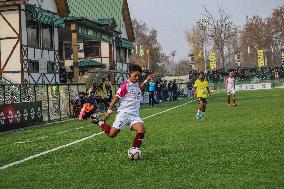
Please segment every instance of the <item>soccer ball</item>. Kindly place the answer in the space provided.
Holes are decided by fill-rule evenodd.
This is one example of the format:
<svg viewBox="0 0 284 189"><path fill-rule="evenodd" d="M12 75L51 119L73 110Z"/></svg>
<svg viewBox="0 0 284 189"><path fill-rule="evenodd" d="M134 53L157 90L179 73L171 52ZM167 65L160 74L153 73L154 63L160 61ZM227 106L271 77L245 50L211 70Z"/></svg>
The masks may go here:
<svg viewBox="0 0 284 189"><path fill-rule="evenodd" d="M138 160L142 158L142 154L140 149L139 148L131 147L128 151L128 158L132 160Z"/></svg>

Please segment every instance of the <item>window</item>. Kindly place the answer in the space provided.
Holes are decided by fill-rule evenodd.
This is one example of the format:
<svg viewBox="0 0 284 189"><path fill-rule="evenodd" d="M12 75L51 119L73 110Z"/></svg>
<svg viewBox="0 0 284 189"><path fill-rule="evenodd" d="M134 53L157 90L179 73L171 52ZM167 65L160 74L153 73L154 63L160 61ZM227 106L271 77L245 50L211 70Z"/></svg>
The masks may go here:
<svg viewBox="0 0 284 189"><path fill-rule="evenodd" d="M28 43L27 41L28 46L35 47L39 47L39 26L37 22L33 21L27 21L27 31Z"/></svg>
<svg viewBox="0 0 284 189"><path fill-rule="evenodd" d="M121 63L126 63L126 54L127 56L126 49L124 48L121 49L121 55L120 53L121 57L120 56Z"/></svg>
<svg viewBox="0 0 284 189"><path fill-rule="evenodd" d="M39 62L37 61L29 61L28 65L28 69L30 73L39 73Z"/></svg>
<svg viewBox="0 0 284 189"><path fill-rule="evenodd" d="M85 51L84 49L85 54L85 58L93 58L100 57L101 55L100 44L99 42L95 42L89 41L90 42L86 42L85 45Z"/></svg>
<svg viewBox="0 0 284 189"><path fill-rule="evenodd" d="M116 47L116 58L117 62L124 63L126 63L126 55L127 57L126 49L124 48Z"/></svg>
<svg viewBox="0 0 284 189"><path fill-rule="evenodd" d="M56 70L56 63L54 62L48 62L47 65L47 73L54 73Z"/></svg>
<svg viewBox="0 0 284 189"><path fill-rule="evenodd" d="M42 48L47 49L53 49L53 27L50 25L42 24Z"/></svg>
<svg viewBox="0 0 284 189"><path fill-rule="evenodd" d="M121 48L120 47L116 47L116 60L117 62L121 62Z"/></svg>
<svg viewBox="0 0 284 189"><path fill-rule="evenodd" d="M59 60L64 60L63 57L63 41L59 41L59 42L58 48Z"/></svg>
<svg viewBox="0 0 284 189"><path fill-rule="evenodd" d="M72 48L71 44L64 44L65 59L66 60L71 60L72 58L72 53L73 55Z"/></svg>

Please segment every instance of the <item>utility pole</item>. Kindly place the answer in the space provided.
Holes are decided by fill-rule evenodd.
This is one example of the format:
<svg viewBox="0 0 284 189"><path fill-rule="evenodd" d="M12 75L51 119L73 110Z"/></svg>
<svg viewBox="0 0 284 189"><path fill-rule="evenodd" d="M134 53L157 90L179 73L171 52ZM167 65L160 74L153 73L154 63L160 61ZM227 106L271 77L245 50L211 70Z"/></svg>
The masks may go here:
<svg viewBox="0 0 284 189"><path fill-rule="evenodd" d="M209 23L208 21L204 19L200 19L198 22L198 25L203 32L203 38L204 36L203 43L203 51L204 67L204 72L205 72L207 67L206 52L207 54L206 49L206 30Z"/></svg>
<svg viewBox="0 0 284 189"><path fill-rule="evenodd" d="M176 77L176 67L175 63L174 58L176 55L176 51L175 50L170 54L173 58L173 63L175 68L174 71L175 69L175 74L174 74Z"/></svg>

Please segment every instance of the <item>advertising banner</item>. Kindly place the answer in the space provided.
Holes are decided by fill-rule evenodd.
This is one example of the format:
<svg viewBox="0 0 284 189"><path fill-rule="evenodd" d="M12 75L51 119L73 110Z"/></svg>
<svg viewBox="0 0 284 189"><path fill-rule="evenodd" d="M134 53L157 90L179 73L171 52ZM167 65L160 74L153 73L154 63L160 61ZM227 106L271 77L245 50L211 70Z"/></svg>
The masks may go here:
<svg viewBox="0 0 284 189"><path fill-rule="evenodd" d="M6 104L0 105L0 132L4 132L6 131L18 129L37 124L43 122L42 107L42 103L41 101L39 102L26 102L10 104Z"/></svg>
<svg viewBox="0 0 284 189"><path fill-rule="evenodd" d="M271 89L271 83L262 83L258 84L246 84L236 85L235 88L236 91L249 90L256 90L267 89Z"/></svg>
<svg viewBox="0 0 284 189"><path fill-rule="evenodd" d="M216 68L216 53L214 52L210 52L210 70L215 70Z"/></svg>
<svg viewBox="0 0 284 189"><path fill-rule="evenodd" d="M235 53L235 65L236 63L239 68L241 62L240 59L240 51L239 51Z"/></svg>
<svg viewBox="0 0 284 189"><path fill-rule="evenodd" d="M263 50L259 50L257 51L258 57L258 66L259 68L264 67L264 51Z"/></svg>

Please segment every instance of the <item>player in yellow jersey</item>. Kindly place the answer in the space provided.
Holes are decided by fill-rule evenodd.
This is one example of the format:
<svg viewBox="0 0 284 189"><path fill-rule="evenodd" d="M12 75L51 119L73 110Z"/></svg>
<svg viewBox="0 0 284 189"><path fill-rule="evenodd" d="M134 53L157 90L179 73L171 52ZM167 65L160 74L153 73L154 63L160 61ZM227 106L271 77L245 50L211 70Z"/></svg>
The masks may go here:
<svg viewBox="0 0 284 189"><path fill-rule="evenodd" d="M196 115L196 119L204 119L204 116L207 103L207 99L208 95L209 95L211 99L211 95L208 83L205 79L205 76L203 72L200 72L199 77L199 79L197 79L194 85L193 92L195 100L197 98L199 102L199 106L198 111Z"/></svg>

